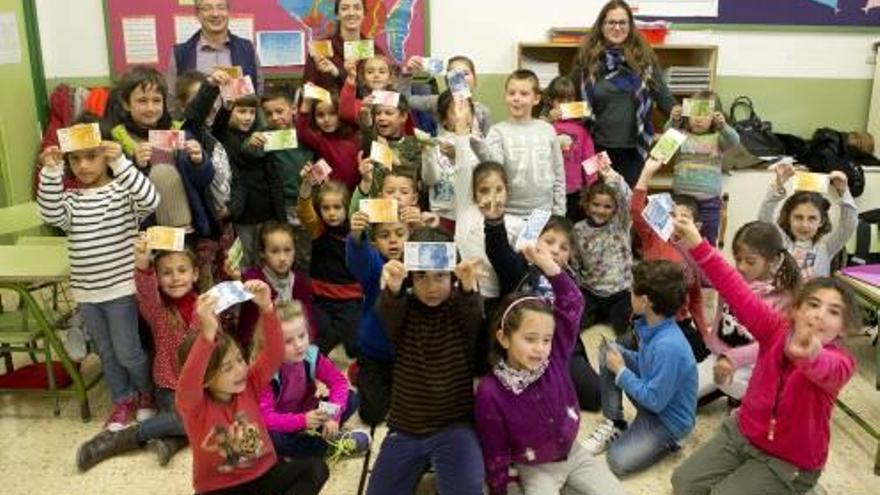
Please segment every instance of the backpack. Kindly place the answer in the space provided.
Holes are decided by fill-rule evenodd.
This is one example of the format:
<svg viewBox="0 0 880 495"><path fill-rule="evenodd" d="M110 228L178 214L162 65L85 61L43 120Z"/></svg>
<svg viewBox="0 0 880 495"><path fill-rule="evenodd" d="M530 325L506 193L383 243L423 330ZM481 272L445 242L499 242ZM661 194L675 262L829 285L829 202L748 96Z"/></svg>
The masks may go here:
<svg viewBox="0 0 880 495"><path fill-rule="evenodd" d="M812 172L823 173L829 173L836 170L841 171L847 176L849 189L853 197L858 197L864 192L865 184L864 172L861 166L854 161L847 148L845 134L830 128L824 127L816 130L813 135L801 160Z"/></svg>
<svg viewBox="0 0 880 495"><path fill-rule="evenodd" d="M756 113L751 98L744 96L740 96L735 99L730 108L730 124L738 133L740 137L740 142L749 152L758 157L783 155L786 147L772 131L772 124L768 121L762 121ZM741 108L747 111L747 117L737 120L736 111Z"/></svg>

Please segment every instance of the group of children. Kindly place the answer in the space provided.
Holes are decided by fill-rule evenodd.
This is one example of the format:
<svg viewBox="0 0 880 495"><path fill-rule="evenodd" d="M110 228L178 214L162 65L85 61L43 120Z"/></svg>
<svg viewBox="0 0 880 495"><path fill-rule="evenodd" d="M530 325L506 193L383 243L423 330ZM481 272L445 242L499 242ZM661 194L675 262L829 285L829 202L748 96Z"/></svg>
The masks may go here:
<svg viewBox="0 0 880 495"><path fill-rule="evenodd" d="M410 96L408 78L422 66L418 57L399 68L379 55L347 70L345 85L328 100L303 98L279 88L215 105L227 71L179 76L173 98L180 104L179 120L172 119L164 77L153 69L136 68L119 82L117 108L104 119L110 139L96 148L62 154L56 146L42 151L38 199L44 220L67 231L70 252L71 288L99 356L114 405L104 430L79 448L76 462L81 471L121 453L153 444L162 466L188 442L193 448L193 486L198 493L318 493L329 475L324 458L366 452L371 434L343 426L356 411L369 427L387 421L389 429L370 476L368 494L411 493L426 470L434 469L440 494L505 494L509 483L519 483L527 493L626 493L617 477L645 469L678 447L695 426L697 406L722 393L740 406L713 439L679 467L672 478L676 493L801 493L815 484L827 456L830 416L835 397L853 373L854 361L838 342L860 324L853 295L829 276L831 259L853 232L857 212L843 173L829 176L841 212L832 229L827 198L801 191L785 199L792 167L781 164L757 220L740 228L733 241L734 269L712 246L719 230L722 153L738 139L719 111L708 117L683 117L676 107L668 124L687 133L674 165L675 235L666 241L643 220L649 182L662 163L648 157L637 183L629 184L607 164L589 176L581 163L596 153L583 120L562 119L559 105L580 99L570 79L558 78L542 93L535 73L517 69L505 82L508 119L492 126L487 107L447 90L438 96ZM454 271L406 271L405 242L454 242L460 257ZM144 225L183 227L187 233L187 250L151 252L141 231ZM217 316L217 299L205 290L221 280L241 280L254 299ZM598 371L590 364L579 334L595 323L608 323L619 337L601 345ZM145 139L151 129L184 129L186 146L164 155ZM395 199L398 222L374 223L358 203L369 198ZM514 243L535 209L552 213L534 244L515 250ZM265 130L296 129L298 148L265 152ZM411 108L432 113L441 125L436 138L415 137ZM601 411L605 419L587 439L576 440L582 410ZM721 298L714 318L703 316L702 290L711 283ZM449 60L447 70L463 71L472 90L477 78L472 61L460 56ZM353 363L344 374L325 356L340 343ZM368 159L377 141L393 150L392 167ZM233 237L243 245L241 269L225 260ZM372 101L375 90L400 91L396 107ZM138 313L154 343L149 354L140 343ZM637 407L634 421L625 420L622 393ZM318 158L330 165L328 179L314 172ZM75 178L75 187L64 189L63 175ZM607 465L593 456L607 450Z"/></svg>

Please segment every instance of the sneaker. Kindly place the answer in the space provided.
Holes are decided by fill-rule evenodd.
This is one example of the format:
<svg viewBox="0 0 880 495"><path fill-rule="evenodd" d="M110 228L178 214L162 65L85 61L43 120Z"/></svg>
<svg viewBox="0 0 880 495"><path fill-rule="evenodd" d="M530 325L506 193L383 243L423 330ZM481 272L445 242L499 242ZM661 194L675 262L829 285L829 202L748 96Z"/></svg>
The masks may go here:
<svg viewBox="0 0 880 495"><path fill-rule="evenodd" d="M156 415L157 412L157 408L153 394L141 392L137 394L136 403L136 418L138 422L142 422Z"/></svg>
<svg viewBox="0 0 880 495"><path fill-rule="evenodd" d="M622 435L623 431L614 425L613 421L606 419L595 429L583 443L583 447L592 455L597 455L607 450L610 445Z"/></svg>
<svg viewBox="0 0 880 495"><path fill-rule="evenodd" d="M351 386L357 388L357 382L359 367L357 361L352 361L347 368L346 373L347 378Z"/></svg>
<svg viewBox="0 0 880 495"><path fill-rule="evenodd" d="M119 402L114 403L110 414L104 425L104 429L114 432L124 429L133 423L135 412L135 404L134 399L127 399Z"/></svg>
<svg viewBox="0 0 880 495"><path fill-rule="evenodd" d="M365 430L358 429L349 431L342 431L333 439L328 441L330 447L328 462L335 462L344 457L355 457L366 454L370 450L371 442L371 435Z"/></svg>

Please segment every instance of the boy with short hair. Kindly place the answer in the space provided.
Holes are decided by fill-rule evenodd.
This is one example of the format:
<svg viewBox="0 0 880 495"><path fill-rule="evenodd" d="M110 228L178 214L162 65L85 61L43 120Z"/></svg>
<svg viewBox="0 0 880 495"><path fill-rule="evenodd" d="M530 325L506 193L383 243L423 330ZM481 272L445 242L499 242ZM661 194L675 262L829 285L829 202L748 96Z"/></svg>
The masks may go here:
<svg viewBox="0 0 880 495"><path fill-rule="evenodd" d="M383 422L390 406L393 356L390 340L375 308L381 290L380 283L383 265L389 260L403 260L404 243L409 239L409 228L405 222L371 224L367 213L357 211L351 215L351 230L346 242L346 265L364 290L364 309L361 316L358 336L357 383L361 399L359 410L360 417L368 425L375 426ZM368 232L372 242L367 242Z"/></svg>
<svg viewBox="0 0 880 495"><path fill-rule="evenodd" d="M640 342L638 351L629 350L612 343L603 343L600 349L600 369L602 384L602 408L605 419L585 442L585 448L595 454L608 450L607 459L610 469L619 476L636 472L651 466L667 454L678 449L680 441L694 428L698 380L696 364L693 354L674 317L683 303L687 287L681 265L665 260L654 260L641 262L633 268L633 282L631 295L633 312L640 317L635 322L635 330ZM629 426L624 418L621 391L626 392L638 410L635 420Z"/></svg>
<svg viewBox="0 0 880 495"><path fill-rule="evenodd" d="M684 269L688 290L685 300L676 317L677 322L684 332L698 362L703 360L709 353L701 336L709 332L709 327L706 321L703 308L701 274L699 268L694 265L686 249L679 246L675 239L664 240L657 234L643 217L642 213L647 205L649 183L654 174L662 167L662 163L649 157L634 188L630 204L630 213L634 230L641 240L643 260L664 259L681 264ZM676 217L683 215L692 219L699 219L699 203L691 196L680 194L673 194L672 199L675 206L673 213Z"/></svg>
<svg viewBox="0 0 880 495"><path fill-rule="evenodd" d="M295 241L296 249L295 262L297 267L304 272L308 272L311 255L311 239L306 230L301 225L296 213L296 208L300 184L300 173L305 164L314 161L316 157L314 151L299 141L297 148L272 151L271 156L274 161L283 181L284 203L288 222L293 225L296 235ZM271 87L265 91L261 98L260 103L269 131L294 129L295 104L292 96L286 88Z"/></svg>

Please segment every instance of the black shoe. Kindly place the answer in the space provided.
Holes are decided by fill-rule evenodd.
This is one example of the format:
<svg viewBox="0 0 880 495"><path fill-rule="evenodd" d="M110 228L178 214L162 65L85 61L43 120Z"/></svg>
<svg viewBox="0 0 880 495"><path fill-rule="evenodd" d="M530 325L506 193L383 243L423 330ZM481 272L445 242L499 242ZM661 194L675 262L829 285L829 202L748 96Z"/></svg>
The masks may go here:
<svg viewBox="0 0 880 495"><path fill-rule="evenodd" d="M137 438L138 426L131 426L118 431L103 430L91 439L80 446L77 452L76 462L78 469L83 472L106 459L140 448L140 443Z"/></svg>
<svg viewBox="0 0 880 495"><path fill-rule="evenodd" d="M150 443L154 448L157 454L159 465L163 467L167 465L175 454L187 446L188 442L186 437L167 437L153 440Z"/></svg>

